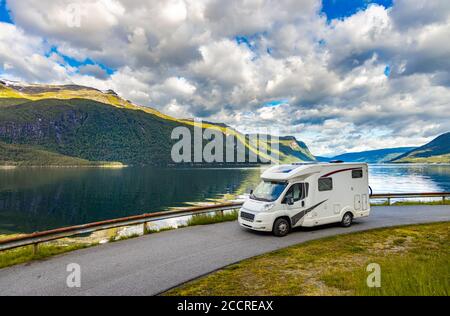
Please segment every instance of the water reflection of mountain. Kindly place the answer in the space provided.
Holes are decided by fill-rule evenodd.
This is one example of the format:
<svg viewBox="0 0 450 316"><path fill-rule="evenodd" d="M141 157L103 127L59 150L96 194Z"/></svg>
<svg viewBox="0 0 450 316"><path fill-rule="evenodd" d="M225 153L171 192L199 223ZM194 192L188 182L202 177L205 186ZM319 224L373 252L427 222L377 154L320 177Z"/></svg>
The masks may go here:
<svg viewBox="0 0 450 316"><path fill-rule="evenodd" d="M72 225L163 210L170 207L183 206L187 202L202 202L209 199L219 198L225 194L242 190L243 183L248 183L247 179L255 173L259 175L259 169L197 169L193 170L181 169L128 168L119 170L87 169L18 169L0 173L0 231L29 232L57 227Z"/></svg>

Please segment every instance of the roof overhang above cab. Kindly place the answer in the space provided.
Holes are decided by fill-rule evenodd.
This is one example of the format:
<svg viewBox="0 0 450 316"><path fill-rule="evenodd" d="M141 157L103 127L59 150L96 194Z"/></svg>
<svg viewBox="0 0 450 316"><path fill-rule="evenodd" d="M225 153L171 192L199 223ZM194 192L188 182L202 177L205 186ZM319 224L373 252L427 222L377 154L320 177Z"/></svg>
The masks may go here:
<svg viewBox="0 0 450 316"><path fill-rule="evenodd" d="M266 181L276 181L285 182L289 181L293 179L306 179L311 175L315 173L319 172L318 168L312 168L315 166L317 167L317 164L303 164L301 165L285 165L275 166L267 170L262 174L261 178Z"/></svg>

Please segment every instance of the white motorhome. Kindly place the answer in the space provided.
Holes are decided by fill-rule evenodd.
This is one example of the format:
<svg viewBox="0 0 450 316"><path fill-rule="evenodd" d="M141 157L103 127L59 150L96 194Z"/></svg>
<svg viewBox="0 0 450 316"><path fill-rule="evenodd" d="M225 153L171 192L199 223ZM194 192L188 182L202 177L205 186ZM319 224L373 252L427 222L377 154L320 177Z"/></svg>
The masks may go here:
<svg viewBox="0 0 450 316"><path fill-rule="evenodd" d="M262 181L257 188L253 191L239 212L239 222L241 226L252 230L273 232L277 236L285 236L295 227L311 227L333 223L340 223L345 227L351 226L354 219L370 216L370 203L368 169L368 165L363 163L306 163L299 164L275 166L265 171L261 176Z"/></svg>

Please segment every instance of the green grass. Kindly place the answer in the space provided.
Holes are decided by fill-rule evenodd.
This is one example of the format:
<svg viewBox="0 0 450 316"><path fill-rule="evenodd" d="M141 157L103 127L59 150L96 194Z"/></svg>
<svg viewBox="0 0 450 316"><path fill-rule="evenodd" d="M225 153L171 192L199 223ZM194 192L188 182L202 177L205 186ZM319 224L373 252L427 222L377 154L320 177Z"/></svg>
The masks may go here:
<svg viewBox="0 0 450 316"><path fill-rule="evenodd" d="M359 295L363 296L394 295L441 295L448 296L450 292L450 250L449 223L434 224L392 228L332 237L295 246L241 262L167 292L166 295L179 296L194 296L198 295L221 296L234 295L253 296L282 295ZM381 288L368 288L366 281L369 275L366 269L371 262L381 265Z"/></svg>
<svg viewBox="0 0 450 316"><path fill-rule="evenodd" d="M123 241L136 238L141 236L140 234L134 233L136 234L132 234L125 236L111 236L108 241L110 242L108 243L120 242L118 241Z"/></svg>
<svg viewBox="0 0 450 316"><path fill-rule="evenodd" d="M180 229L193 226L207 225L220 223L225 222L236 221L238 218L238 211L235 211L226 213L223 214L219 213L212 215L207 214L195 215L190 218L185 225L177 226L179 227L163 227L159 229L147 229L145 234L153 234Z"/></svg>
<svg viewBox="0 0 450 316"><path fill-rule="evenodd" d="M80 243L63 244L59 243L45 243L39 245L38 251L35 255L33 252L33 246L28 246L6 251L0 252L0 269L11 266L28 262L36 260L40 260L51 257L57 255L69 252L94 246L96 244Z"/></svg>
<svg viewBox="0 0 450 316"><path fill-rule="evenodd" d="M450 275L449 264L449 255L444 253L444 249L435 249L435 253L421 249L422 250L415 249L408 253L396 256L392 258L386 257L378 260L378 264L382 267L382 286L379 288L369 288L366 283L367 274L366 270L362 268L352 271L352 275L339 271L322 276L322 280L329 286L353 293L359 296L390 296L394 295L411 296L447 296L450 294L449 279ZM400 247L403 243L394 241L393 246Z"/></svg>
<svg viewBox="0 0 450 316"><path fill-rule="evenodd" d="M234 221L238 219L238 211L235 211L223 214L218 213L214 215L203 214L201 215L195 215L190 218L187 223L187 226L193 226L206 225L224 222Z"/></svg>
<svg viewBox="0 0 450 316"><path fill-rule="evenodd" d="M150 229L146 230L146 231L145 235L154 234L170 231L187 227L185 224L184 226L172 227L163 227L159 229Z"/></svg>

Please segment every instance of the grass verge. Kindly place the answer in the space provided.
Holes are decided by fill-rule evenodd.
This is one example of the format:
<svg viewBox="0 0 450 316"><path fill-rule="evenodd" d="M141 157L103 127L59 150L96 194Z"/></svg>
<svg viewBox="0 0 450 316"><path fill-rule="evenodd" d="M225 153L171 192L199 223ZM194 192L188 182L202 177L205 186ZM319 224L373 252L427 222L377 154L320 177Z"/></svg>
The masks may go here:
<svg viewBox="0 0 450 316"><path fill-rule="evenodd" d="M199 295L216 296L227 296L308 295L355 295L359 296L408 295L428 296L441 295L448 296L450 292L449 278L450 274L450 252L449 223L434 224L392 228L332 237L299 245L241 262L167 292L168 296L195 296ZM369 274L366 270L370 263L378 263L381 268L381 288L369 288L366 283Z"/></svg>
<svg viewBox="0 0 450 316"><path fill-rule="evenodd" d="M205 214L199 215L195 215L190 218L187 223L187 226L191 226L206 225L224 222L234 221L238 219L238 215L239 213L238 211L234 211L232 212L225 213L223 214L219 213L212 215Z"/></svg>
<svg viewBox="0 0 450 316"><path fill-rule="evenodd" d="M36 260L40 260L57 255L69 252L94 246L96 244L78 243L63 244L60 242L56 243L46 243L40 244L38 252L35 255L33 251L33 246L28 246L10 250L0 252L0 269L11 266L28 262Z"/></svg>

